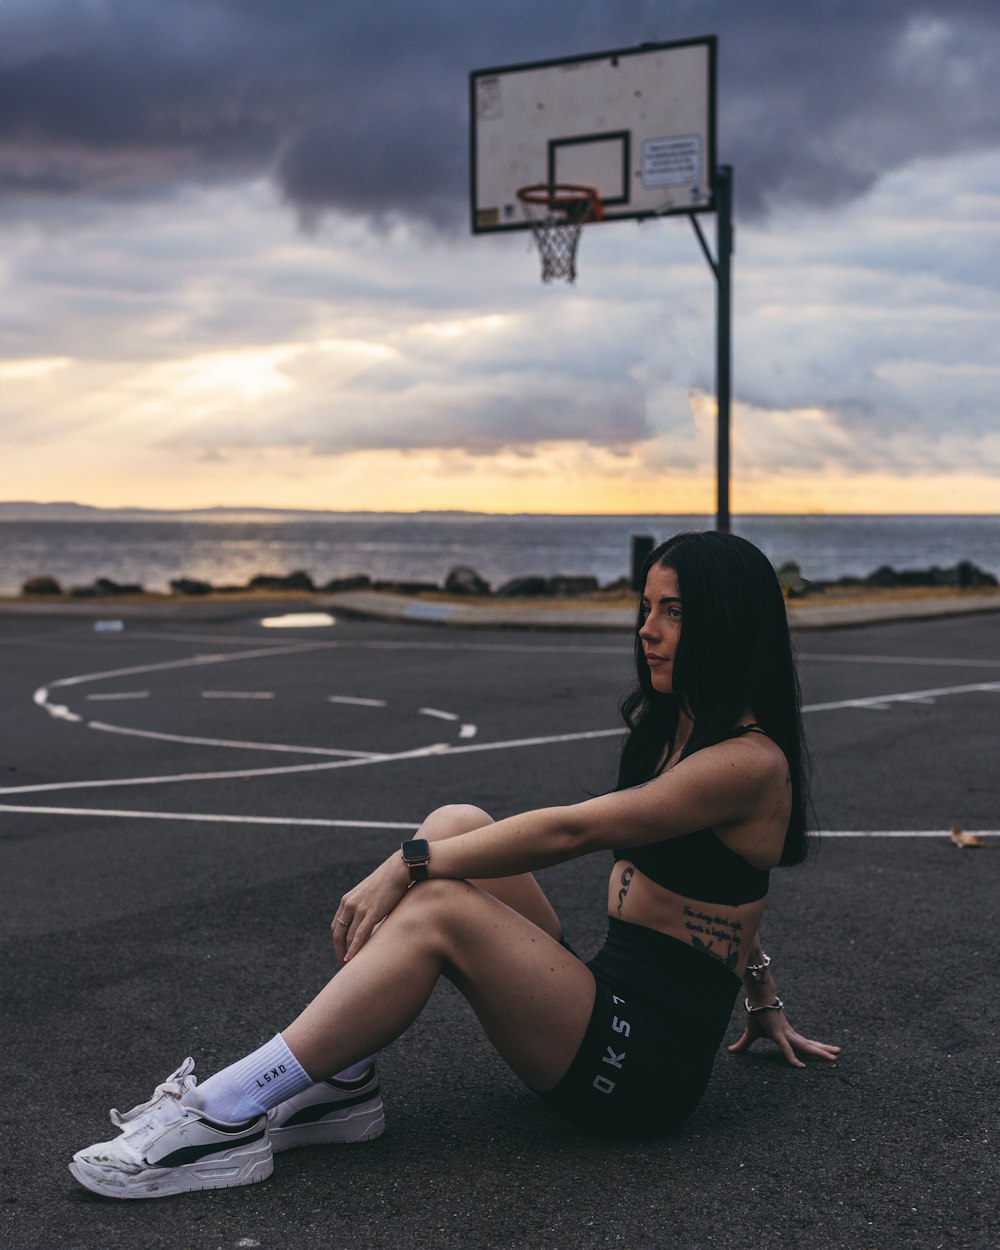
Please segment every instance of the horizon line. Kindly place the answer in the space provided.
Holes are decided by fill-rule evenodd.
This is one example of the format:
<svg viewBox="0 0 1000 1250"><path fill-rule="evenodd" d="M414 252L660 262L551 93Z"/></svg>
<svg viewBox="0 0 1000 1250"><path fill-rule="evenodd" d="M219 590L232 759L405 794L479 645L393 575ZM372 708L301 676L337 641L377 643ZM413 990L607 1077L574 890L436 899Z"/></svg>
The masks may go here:
<svg viewBox="0 0 1000 1250"><path fill-rule="evenodd" d="M711 521L715 510L578 512L572 511L514 510L504 511L456 508L376 509L372 508L330 509L258 504L220 504L165 507L134 505L101 505L68 500L47 501L16 499L0 501L0 520L7 519L3 515L19 509L34 512L68 510L84 512L177 516L210 513L263 513L319 517L356 516L414 516L425 515L450 516L580 518L703 517ZM805 512L789 510L760 511L732 509L731 517L792 517L810 519L830 519L852 517L903 518L907 517L976 518L986 519L1000 516L1000 512L910 511L832 511L813 509Z"/></svg>

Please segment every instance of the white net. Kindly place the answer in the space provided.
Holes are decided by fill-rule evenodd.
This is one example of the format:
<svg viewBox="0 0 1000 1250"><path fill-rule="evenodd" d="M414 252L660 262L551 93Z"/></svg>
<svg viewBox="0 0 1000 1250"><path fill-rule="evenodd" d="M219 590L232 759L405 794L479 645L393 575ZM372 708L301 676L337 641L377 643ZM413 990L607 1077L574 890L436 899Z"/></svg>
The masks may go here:
<svg viewBox="0 0 1000 1250"><path fill-rule="evenodd" d="M542 281L546 283L558 280L574 283L576 276L576 252L582 226L589 221L600 220L601 204L599 194L593 188L571 185L539 185L519 189L518 196L530 224L542 261Z"/></svg>

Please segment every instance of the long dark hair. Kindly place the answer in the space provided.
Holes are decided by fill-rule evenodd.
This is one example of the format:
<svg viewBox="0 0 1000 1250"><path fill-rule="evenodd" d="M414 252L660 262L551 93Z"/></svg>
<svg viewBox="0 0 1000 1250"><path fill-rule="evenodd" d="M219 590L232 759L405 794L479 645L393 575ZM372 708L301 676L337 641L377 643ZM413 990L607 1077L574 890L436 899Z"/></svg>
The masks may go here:
<svg viewBox="0 0 1000 1250"><path fill-rule="evenodd" d="M792 807L780 864L796 864L805 858L807 821L809 812L808 759L802 732L800 694L783 597L775 572L764 554L749 541L728 533L709 531L678 534L653 550L644 565L642 580L657 563L675 571L682 601L682 625L672 667L672 694L663 694L653 689L639 633L646 616L640 604L635 637L636 688L622 702L621 710L628 732L621 753L617 789L629 788L654 776L674 749L681 705L693 720L693 729L680 758L729 738L747 711L784 753L792 782Z"/></svg>

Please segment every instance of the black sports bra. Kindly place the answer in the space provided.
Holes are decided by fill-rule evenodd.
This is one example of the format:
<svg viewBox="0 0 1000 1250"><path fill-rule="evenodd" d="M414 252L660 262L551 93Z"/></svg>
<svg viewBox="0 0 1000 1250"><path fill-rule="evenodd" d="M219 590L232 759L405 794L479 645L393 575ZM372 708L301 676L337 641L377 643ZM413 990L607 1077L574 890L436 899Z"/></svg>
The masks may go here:
<svg viewBox="0 0 1000 1250"><path fill-rule="evenodd" d="M655 883L684 896L701 901L737 905L759 900L767 895L770 871L756 867L725 845L710 827L661 842L613 850L614 859L627 859ZM739 727L731 736L737 737L753 731L766 733L758 724Z"/></svg>

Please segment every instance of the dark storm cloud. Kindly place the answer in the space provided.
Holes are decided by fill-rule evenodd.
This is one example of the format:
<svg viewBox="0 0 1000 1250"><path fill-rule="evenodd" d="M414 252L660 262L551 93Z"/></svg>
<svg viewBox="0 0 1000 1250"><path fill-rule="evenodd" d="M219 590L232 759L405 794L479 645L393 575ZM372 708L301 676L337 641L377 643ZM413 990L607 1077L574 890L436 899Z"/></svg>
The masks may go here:
<svg viewBox="0 0 1000 1250"><path fill-rule="evenodd" d="M466 78L469 69L710 33L720 36L720 158L736 165L740 213L758 216L775 203L832 204L860 195L883 173L921 157L947 155L1000 143L1000 81L995 0L882 0L872 2L689 0L509 0L501 7L460 0L339 0L7 0L0 8L0 194L9 200L24 196L162 195L183 182L272 176L304 217L332 209L383 218L401 214L438 225L465 224L467 151Z"/></svg>

